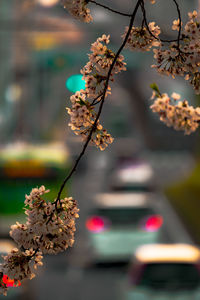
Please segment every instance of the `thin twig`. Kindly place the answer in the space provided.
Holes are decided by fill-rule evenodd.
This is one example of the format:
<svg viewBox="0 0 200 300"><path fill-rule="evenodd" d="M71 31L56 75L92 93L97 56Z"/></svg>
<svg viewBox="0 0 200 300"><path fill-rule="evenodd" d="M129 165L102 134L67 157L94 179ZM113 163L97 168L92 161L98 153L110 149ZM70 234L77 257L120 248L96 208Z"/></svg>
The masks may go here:
<svg viewBox="0 0 200 300"><path fill-rule="evenodd" d="M101 101L101 99L97 102L95 103L96 100L100 98L103 94L102 92L101 94L94 98L92 102L91 101L91 106L94 105L95 105Z"/></svg>
<svg viewBox="0 0 200 300"><path fill-rule="evenodd" d="M155 39L164 43L166 43L177 42L178 44L178 48L180 43L181 37L181 35L180 37L181 33L179 29L179 34L177 39L173 39L169 40L159 38L153 34L149 28L148 23L146 16L146 12L144 4L144 1L142 1L140 6L141 6L142 11L144 19L144 22L147 30L151 36ZM175 1L177 0L172 0ZM180 10L179 11L180 13ZM180 16L179 17L180 19Z"/></svg>
<svg viewBox="0 0 200 300"><path fill-rule="evenodd" d="M93 0L88 0L88 3L92 3L96 5L104 8L110 11L120 15L123 16L130 17L133 15L125 13L124 13L113 9L105 5L99 3Z"/></svg>
<svg viewBox="0 0 200 300"><path fill-rule="evenodd" d="M71 177L72 175L76 170L77 166L85 152L90 141L93 133L95 131L97 123L101 114L105 99L107 89L111 74L114 66L121 52L125 46L127 42L129 35L131 31L136 14L142 0L138 0L131 16L129 27L123 42L117 52L109 69L106 80L102 96L101 97L101 101L98 112L96 118L92 127L85 143L83 146L82 150L75 162L74 166L73 167L68 175L64 180L61 186L56 199L54 202L56 206L60 198L61 194L67 182Z"/></svg>
<svg viewBox="0 0 200 300"><path fill-rule="evenodd" d="M182 22L181 18L181 14L179 6L176 0L172 0L175 4L177 9L179 21L179 27L177 41L177 46L179 50L180 44L181 30L181 26Z"/></svg>

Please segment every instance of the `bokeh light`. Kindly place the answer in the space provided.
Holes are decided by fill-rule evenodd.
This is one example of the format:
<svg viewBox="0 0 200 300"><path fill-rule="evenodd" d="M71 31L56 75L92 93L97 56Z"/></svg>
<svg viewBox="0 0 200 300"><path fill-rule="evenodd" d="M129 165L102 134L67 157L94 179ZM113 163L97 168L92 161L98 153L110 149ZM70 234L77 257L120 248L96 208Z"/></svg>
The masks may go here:
<svg viewBox="0 0 200 300"><path fill-rule="evenodd" d="M93 216L87 220L86 223L86 228L90 231L96 233L102 232L105 228L105 226L103 218L102 218L98 216Z"/></svg>
<svg viewBox="0 0 200 300"><path fill-rule="evenodd" d="M76 74L71 76L66 80L66 86L68 90L74 93L81 90L82 88L84 91L85 87L85 80L83 80L83 76L80 74Z"/></svg>
<svg viewBox="0 0 200 300"><path fill-rule="evenodd" d="M58 0L38 0L38 3L43 6L49 7L55 5L60 1Z"/></svg>
<svg viewBox="0 0 200 300"><path fill-rule="evenodd" d="M146 222L145 227L146 230L151 232L159 230L163 223L163 219L162 216L158 215L152 215L154 216L150 216Z"/></svg>
<svg viewBox="0 0 200 300"><path fill-rule="evenodd" d="M21 99L22 93L22 89L20 85L16 84L10 84L7 88L5 92L5 97L8 102L16 102Z"/></svg>

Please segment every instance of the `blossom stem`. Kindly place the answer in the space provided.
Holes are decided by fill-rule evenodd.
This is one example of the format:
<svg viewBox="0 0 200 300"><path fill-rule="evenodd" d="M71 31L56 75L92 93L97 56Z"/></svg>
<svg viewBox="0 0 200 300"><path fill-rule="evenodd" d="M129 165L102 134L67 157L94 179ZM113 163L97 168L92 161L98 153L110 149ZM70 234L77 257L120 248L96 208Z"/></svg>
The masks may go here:
<svg viewBox="0 0 200 300"><path fill-rule="evenodd" d="M93 100L91 104L92 105L90 106L95 105L101 101L101 98L99 101L98 99L104 94L102 93L99 95L94 99ZM97 102L95 101L98 100Z"/></svg>
<svg viewBox="0 0 200 300"><path fill-rule="evenodd" d="M34 253L30 256L29 257L30 261L33 257L35 257L36 254L39 250L39 248L36 248Z"/></svg>
<svg viewBox="0 0 200 300"><path fill-rule="evenodd" d="M113 9L105 5L99 3L93 0L88 0L88 3L92 3L96 5L104 8L110 11L120 15L122 16L131 17L131 14L124 13Z"/></svg>
<svg viewBox="0 0 200 300"><path fill-rule="evenodd" d="M125 37L121 45L116 54L110 67L107 75L103 92L101 98L98 112L93 125L92 127L85 143L83 146L82 150L75 162L73 167L68 175L64 180L60 188L56 199L54 202L56 207L57 207L57 203L59 202L61 195L62 192L67 182L71 177L76 170L77 166L79 163L85 152L90 141L92 137L92 135L96 128L97 123L101 114L105 99L106 93L108 86L111 74L118 57L125 46L126 44L132 28L135 17L142 0L138 0L131 16L129 24L129 27Z"/></svg>

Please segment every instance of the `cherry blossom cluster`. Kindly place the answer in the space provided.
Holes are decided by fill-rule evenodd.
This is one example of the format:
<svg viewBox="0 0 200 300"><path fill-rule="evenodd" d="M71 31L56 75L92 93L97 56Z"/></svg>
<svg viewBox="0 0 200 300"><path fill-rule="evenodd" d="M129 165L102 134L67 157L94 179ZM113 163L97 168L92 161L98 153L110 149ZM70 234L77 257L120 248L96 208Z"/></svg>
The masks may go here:
<svg viewBox="0 0 200 300"><path fill-rule="evenodd" d="M38 266L42 265L42 253L40 252L34 253L36 252L32 249L28 250L23 250L25 251L15 248L9 253L9 254L3 257L4 259L4 263L2 268L2 272L11 278L12 278L17 282L18 280L21 281L26 278L31 279L35 277L35 274L33 273L33 269L37 269Z"/></svg>
<svg viewBox="0 0 200 300"><path fill-rule="evenodd" d="M171 75L174 79L176 75L184 76L186 80L189 80L192 85L194 89L196 94L200 94L200 39L199 40L200 32L200 25L196 11L188 13L189 19L184 28L180 37L179 43L175 42L171 42L168 48L162 47L158 49L154 49L154 57L158 63L156 65L152 65L152 67L157 69L160 74ZM179 31L181 25L179 19L173 22L172 29Z"/></svg>
<svg viewBox="0 0 200 300"><path fill-rule="evenodd" d="M126 47L133 51L141 51L145 52L146 51L150 51L153 46L157 47L160 46L161 42L159 40L160 29L159 26L155 26L155 22L151 22L148 26L148 30L146 27L135 27L133 26L127 42ZM125 27L125 32L122 37L124 38L128 30L128 27Z"/></svg>
<svg viewBox="0 0 200 300"><path fill-rule="evenodd" d="M176 130L182 130L187 135L193 132L198 128L200 121L200 107L195 108L191 106L189 106L188 101L184 100L185 101L179 101L180 95L176 93L173 93L170 98L166 93L162 94L158 94L153 91L152 99L155 99L153 104L151 106L152 111L159 115L161 121L165 123L168 127L172 127Z"/></svg>
<svg viewBox="0 0 200 300"><path fill-rule="evenodd" d="M3 277L3 274L8 276L16 282L20 279L20 281L26 278L31 279L35 276L32 269L37 269L38 266L42 265L42 254L57 254L65 250L74 243L75 219L79 217L77 205L75 200L71 198L65 198L58 201L48 202L42 197L50 190L46 190L44 186L41 187L32 189L30 195L26 195L25 204L26 208L25 213L27 216L27 220L25 224L15 223L17 224L11 226L10 235L17 244L18 248L12 250L8 255L3 257L4 261L2 265L0 265L0 271ZM0 287L3 293L5 293L5 285L2 280Z"/></svg>
<svg viewBox="0 0 200 300"><path fill-rule="evenodd" d="M110 41L110 36L104 34L100 37L92 44L90 48L91 52L88 56L90 61L85 65L81 71L81 74L83 74L83 78L86 83L86 88L85 92L88 98L94 99L94 98L103 93L108 72L112 64L115 57L115 53L107 47ZM119 55L113 67L111 74L110 80L113 81L113 75L126 70L126 64L124 61L124 55ZM110 93L110 87L108 86L106 93Z"/></svg>
<svg viewBox="0 0 200 300"><path fill-rule="evenodd" d="M96 113L94 110L94 106L90 104L90 102L86 100L86 95L85 93L82 89L79 93L79 91L74 94L70 98L72 104L72 108L67 108L68 114L70 115L71 119L70 123L68 124L74 132L76 135L80 135L81 136L83 140L87 140L89 134L90 134L92 127L94 124L96 117ZM107 146L113 142L113 138L107 132L97 120L97 122L96 127L91 137L91 143L97 146L100 150L104 150Z"/></svg>
<svg viewBox="0 0 200 300"><path fill-rule="evenodd" d="M80 20L81 21L88 23L92 21L93 19L90 13L90 9L87 7L88 1L86 0L62 0L63 5L66 10L74 17Z"/></svg>
<svg viewBox="0 0 200 300"><path fill-rule="evenodd" d="M25 211L27 218L27 222L24 224L17 223L11 226L10 235L19 246L28 249L26 248L40 249L45 254L56 254L67 249L68 247L73 245L74 241L75 222L75 218L78 218L78 211L76 201L71 198L66 198L59 200L57 204L54 202L47 202L41 196L50 191L45 189L44 185L39 188L32 189L30 195L26 195L25 206L29 207Z"/></svg>
<svg viewBox="0 0 200 300"><path fill-rule="evenodd" d="M21 285L21 283L18 279L18 281L10 279L7 275L4 275L1 271L0 276L0 296L2 293L5 297L7 295L8 287L17 287Z"/></svg>
<svg viewBox="0 0 200 300"><path fill-rule="evenodd" d="M95 110L95 105L100 103L102 95L103 95L107 79L107 75L115 57L115 53L106 46L109 42L109 36L104 35L91 45L91 53L87 56L89 56L89 61L83 68L81 72L86 83L86 89L79 91L70 97L70 100L72 105L71 109L67 107L67 111L70 116L70 121L69 125L76 135L80 135L83 140L88 140L87 139L90 134L91 130L93 130L91 138L91 143L95 145L101 150L104 150L109 144L113 142L113 138L111 136L103 127L96 118L97 118L97 114ZM113 81L113 74L116 74L123 70L126 70L124 59L123 55L119 55L114 65L110 76L110 80ZM109 94L111 89L109 84L105 92L105 97Z"/></svg>
<svg viewBox="0 0 200 300"><path fill-rule="evenodd" d="M4 274L10 278L14 280L15 285L13 286L18 286L20 282L21 281L25 279L31 279L35 277L34 269L37 269L37 267L43 264L41 260L42 260L43 256L41 251L36 252L36 251L32 249L26 250L21 250L17 248L14 248L8 255L4 256L3 257L4 263L0 265L0 294L8 295L7 294L8 286L4 281Z"/></svg>

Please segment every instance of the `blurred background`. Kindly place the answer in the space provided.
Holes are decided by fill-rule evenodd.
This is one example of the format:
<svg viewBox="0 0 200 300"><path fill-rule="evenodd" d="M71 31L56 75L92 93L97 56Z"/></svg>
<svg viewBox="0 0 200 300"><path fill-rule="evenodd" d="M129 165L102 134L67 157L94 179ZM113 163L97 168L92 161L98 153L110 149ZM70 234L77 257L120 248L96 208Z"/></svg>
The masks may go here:
<svg viewBox="0 0 200 300"><path fill-rule="evenodd" d="M171 295L176 299L200 299L199 247L200 239L200 220L199 216L200 202L200 144L199 131L187 136L163 125L155 114L149 110L151 93L150 84L156 82L162 92L178 92L193 105L199 105L200 101L186 81L179 78L175 80L165 77L159 77L151 67L153 57L152 53L134 53L125 49L123 54L127 63L127 71L117 76L112 86L112 93L106 102L102 118L103 125L116 140L103 153L90 146L75 174L66 187L64 193L78 200L80 211L74 247L61 255L44 257L44 266L40 269L36 278L20 287L12 289L8 294L8 299L45 300L61 299L81 300L170 299ZM91 43L103 34L111 34L110 48L115 51L119 48L124 28L130 21L125 17L117 15L91 3L89 4L94 20L91 24L84 24L72 18L57 0L1 0L0 5L0 200L0 252L5 253L13 246L9 236L9 227L17 221L25 222L23 206L25 194L30 192L33 187L44 185L51 190L50 197L52 201L56 197L59 187L82 148L81 140L70 131L67 124L69 120L65 107L70 105L70 96L85 85L78 74L87 61ZM169 39L175 37L171 29L172 21L178 18L174 2L161 0L153 6L147 3L147 16L149 21L155 21L162 29L164 39ZM103 4L124 12L131 12L133 4L131 0L98 0ZM198 0L181 0L180 5L183 22L187 20L187 12L198 8ZM140 11L135 24L141 25ZM161 283L159 277L164 274ZM157 253L154 258L150 253ZM183 278L182 274L190 274Z"/></svg>

